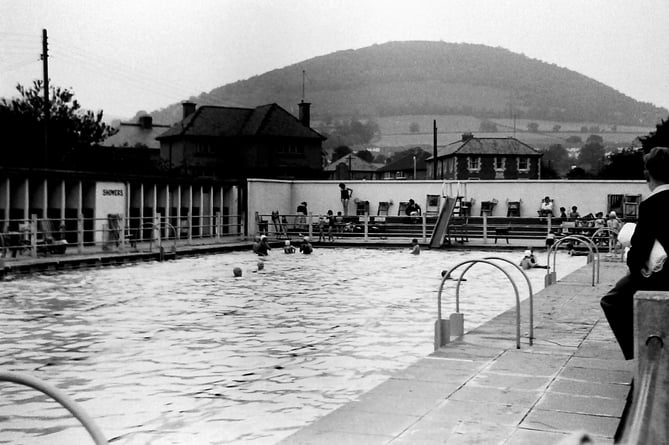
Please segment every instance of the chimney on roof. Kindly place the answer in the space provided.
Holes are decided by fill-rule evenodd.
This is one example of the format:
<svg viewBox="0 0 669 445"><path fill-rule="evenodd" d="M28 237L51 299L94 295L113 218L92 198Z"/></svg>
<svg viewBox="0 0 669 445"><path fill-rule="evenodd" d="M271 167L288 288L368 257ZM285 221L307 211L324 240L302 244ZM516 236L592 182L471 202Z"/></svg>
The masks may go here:
<svg viewBox="0 0 669 445"><path fill-rule="evenodd" d="M465 142L474 138L474 136L472 132L466 132L462 134L462 142Z"/></svg>
<svg viewBox="0 0 669 445"><path fill-rule="evenodd" d="M304 125L308 127L310 127L310 105L312 104L302 101L298 104L299 112L299 121Z"/></svg>
<svg viewBox="0 0 669 445"><path fill-rule="evenodd" d="M183 103L182 101L182 115L183 113L182 119L184 119L195 112L196 108L196 104L193 102L188 101L184 101Z"/></svg>
<svg viewBox="0 0 669 445"><path fill-rule="evenodd" d="M138 120L139 124L142 129L151 129L152 127L152 116L148 115L142 115L144 116L140 116Z"/></svg>

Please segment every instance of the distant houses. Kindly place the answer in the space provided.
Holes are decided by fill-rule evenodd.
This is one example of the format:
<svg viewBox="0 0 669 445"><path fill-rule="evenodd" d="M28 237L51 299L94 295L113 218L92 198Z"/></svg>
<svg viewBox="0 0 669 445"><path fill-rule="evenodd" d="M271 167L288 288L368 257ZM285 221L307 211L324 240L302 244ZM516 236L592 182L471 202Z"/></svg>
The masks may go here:
<svg viewBox="0 0 669 445"><path fill-rule="evenodd" d="M428 179L461 180L479 179L483 180L500 179L540 179L540 160L543 153L513 137L497 138L479 138L470 133L464 133L460 140L438 148L436 158L432 156L426 160ZM436 178L434 174L434 168L436 162Z"/></svg>
<svg viewBox="0 0 669 445"><path fill-rule="evenodd" d="M252 108L209 106L195 107L194 103L186 102L183 106L183 119L156 138L160 144L160 156L173 172L187 176L201 176L225 179L267 178L304 179L323 179L322 162L322 143L325 138L310 127L310 103L299 103L299 119L275 103Z"/></svg>

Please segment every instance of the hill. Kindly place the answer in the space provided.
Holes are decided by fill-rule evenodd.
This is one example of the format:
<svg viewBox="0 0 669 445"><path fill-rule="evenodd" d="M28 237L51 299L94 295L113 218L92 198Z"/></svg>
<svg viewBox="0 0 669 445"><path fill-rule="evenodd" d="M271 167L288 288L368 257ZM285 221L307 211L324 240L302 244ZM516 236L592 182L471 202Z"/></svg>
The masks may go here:
<svg viewBox="0 0 669 445"><path fill-rule="evenodd" d="M250 107L275 102L293 112L302 95L302 70L306 72L306 100L313 103L312 114L315 119L326 120L333 118L401 116L406 115L466 115L482 118L508 118L513 114L518 118L562 122L594 122L606 125L630 125L650 127L669 114L666 109L635 100L595 80L570 70L503 49L481 45L438 42L411 41L380 44L356 50L338 51L220 87L191 99L198 103ZM156 122L171 123L181 119L180 105L176 104L152 113Z"/></svg>

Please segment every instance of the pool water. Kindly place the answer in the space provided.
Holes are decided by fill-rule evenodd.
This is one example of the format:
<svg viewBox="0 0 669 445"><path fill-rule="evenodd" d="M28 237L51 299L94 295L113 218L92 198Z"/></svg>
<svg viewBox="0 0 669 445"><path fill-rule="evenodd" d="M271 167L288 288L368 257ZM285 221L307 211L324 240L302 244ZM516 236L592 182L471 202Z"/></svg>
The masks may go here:
<svg viewBox="0 0 669 445"><path fill-rule="evenodd" d="M441 279L440 272L464 260L493 255L519 262L521 252L474 252L424 251L418 256L410 255L407 249L318 249L311 255L287 255L276 248L257 272L258 257L248 251L154 263L36 276L1 283L0 308L4 320L0 325L0 369L32 374L70 394L92 416L113 444L222 444L231 443L272 444L386 380L390 375L432 352L437 290ZM92 443L75 418L46 396L21 386L0 382L0 444ZM489 266L481 265L471 269L461 290L461 310L465 315L466 331L515 305L514 293L504 274ZM564 275L585 264L585 258L558 255L558 273ZM444 314L454 312L453 281L444 292ZM534 292L542 288L545 270L529 270ZM523 298L527 298L527 287L519 272L512 272ZM244 276L234 279L232 268L241 266Z"/></svg>

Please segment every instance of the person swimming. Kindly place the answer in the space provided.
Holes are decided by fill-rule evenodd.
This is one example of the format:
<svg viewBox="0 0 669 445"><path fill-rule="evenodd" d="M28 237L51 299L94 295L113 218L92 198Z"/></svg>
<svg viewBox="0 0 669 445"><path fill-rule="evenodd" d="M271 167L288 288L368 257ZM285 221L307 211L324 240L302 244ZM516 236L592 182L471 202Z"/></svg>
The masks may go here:
<svg viewBox="0 0 669 445"><path fill-rule="evenodd" d="M296 250L294 246L292 246L290 240L286 240L284 244L284 253L288 254L292 254L296 252Z"/></svg>
<svg viewBox="0 0 669 445"><path fill-rule="evenodd" d="M309 241L309 237L308 236L304 236L303 241L300 246L300 252L304 254L311 254L313 251L313 247Z"/></svg>

